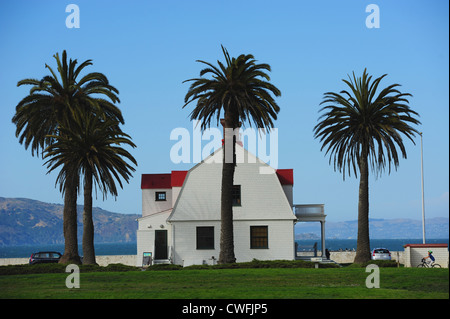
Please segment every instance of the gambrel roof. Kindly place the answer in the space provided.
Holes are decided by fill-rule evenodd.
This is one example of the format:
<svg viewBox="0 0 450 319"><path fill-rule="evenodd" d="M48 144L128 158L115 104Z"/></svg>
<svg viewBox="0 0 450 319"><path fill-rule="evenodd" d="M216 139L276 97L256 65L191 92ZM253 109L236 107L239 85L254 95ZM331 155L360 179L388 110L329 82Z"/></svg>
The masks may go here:
<svg viewBox="0 0 450 319"><path fill-rule="evenodd" d="M236 143L236 156L238 160L234 176L234 185L241 185L241 206L233 206L233 220L296 220L282 185L293 185L293 177L292 170L276 170L260 160L241 146ZM168 219L168 222L200 220L220 220L222 168L222 156L223 149L221 148L187 172L182 188L173 208L172 212Z"/></svg>

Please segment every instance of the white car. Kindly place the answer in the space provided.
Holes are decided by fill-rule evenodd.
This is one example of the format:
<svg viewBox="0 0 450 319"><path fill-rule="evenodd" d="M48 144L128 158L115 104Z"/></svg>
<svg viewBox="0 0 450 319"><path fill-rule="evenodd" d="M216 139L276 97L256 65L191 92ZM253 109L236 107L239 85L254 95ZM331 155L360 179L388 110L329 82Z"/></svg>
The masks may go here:
<svg viewBox="0 0 450 319"><path fill-rule="evenodd" d="M391 260L391 254L389 250L385 248L376 248L372 250L372 255L371 259L374 260Z"/></svg>

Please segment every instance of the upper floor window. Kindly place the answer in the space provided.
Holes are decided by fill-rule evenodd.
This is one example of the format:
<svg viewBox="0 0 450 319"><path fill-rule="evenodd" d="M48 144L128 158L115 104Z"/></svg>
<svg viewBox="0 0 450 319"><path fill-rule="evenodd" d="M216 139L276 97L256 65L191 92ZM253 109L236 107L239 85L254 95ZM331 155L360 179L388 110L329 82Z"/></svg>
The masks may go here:
<svg viewBox="0 0 450 319"><path fill-rule="evenodd" d="M166 201L166 192L156 192L155 195L155 201Z"/></svg>
<svg viewBox="0 0 450 319"><path fill-rule="evenodd" d="M233 185L232 194L232 202L233 206L241 206L241 185Z"/></svg>

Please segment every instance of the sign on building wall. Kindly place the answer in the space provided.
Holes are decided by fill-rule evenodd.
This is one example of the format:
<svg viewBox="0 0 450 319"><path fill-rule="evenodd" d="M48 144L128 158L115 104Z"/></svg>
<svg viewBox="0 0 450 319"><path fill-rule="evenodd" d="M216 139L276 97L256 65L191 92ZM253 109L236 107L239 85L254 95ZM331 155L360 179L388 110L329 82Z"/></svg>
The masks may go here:
<svg viewBox="0 0 450 319"><path fill-rule="evenodd" d="M143 252L143 259L142 266L144 267L151 266L152 264L152 252Z"/></svg>

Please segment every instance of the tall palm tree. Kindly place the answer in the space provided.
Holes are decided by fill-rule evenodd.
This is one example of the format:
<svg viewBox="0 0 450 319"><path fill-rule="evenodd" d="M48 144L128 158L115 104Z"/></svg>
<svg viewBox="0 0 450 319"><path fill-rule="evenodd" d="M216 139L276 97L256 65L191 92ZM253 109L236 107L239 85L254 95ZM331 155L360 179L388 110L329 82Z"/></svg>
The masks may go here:
<svg viewBox="0 0 450 319"><path fill-rule="evenodd" d="M12 121L16 126L16 135L19 139L19 143L24 145L26 149L31 146L32 157L54 142L54 136L60 135L60 127L70 128L74 120L74 111L81 110L100 115L104 118L111 118L123 124L123 118L120 110L114 104L119 101L117 89L110 85L105 75L97 72L88 73L79 79L80 74L87 66L92 65L91 60L87 60L77 66L77 60L67 61L67 55L64 49L61 60L58 53L53 56L57 64L57 74L47 63L45 66L51 74L44 76L41 80L33 79L25 79L18 82L17 86L31 85L30 93L18 103ZM64 195L64 215L63 225L65 241L65 250L60 263L80 263L77 240L76 203L77 198L78 178L74 172L67 170L65 178L65 187L61 189Z"/></svg>
<svg viewBox="0 0 450 319"><path fill-rule="evenodd" d="M252 54L242 54L236 58L231 58L227 50L222 46L226 64L217 61L218 67L210 63L200 60L196 61L206 65L200 73L200 78L189 79L192 83L185 97L184 107L193 101L197 101L197 105L190 114L190 118L200 120L202 129L209 127L212 119L216 118L218 125L222 112L224 117L223 125L225 134L224 138L221 195L221 231L219 263L228 263L235 262L233 231L232 192L235 167L235 136L231 131L239 127L241 122L248 121L251 127L252 121L257 127L268 129L273 128L273 120L277 120L277 114L280 109L271 94L278 98L282 92L269 82L271 77L264 71L271 71L269 64L257 64ZM202 77L211 74L210 78Z"/></svg>
<svg viewBox="0 0 450 319"><path fill-rule="evenodd" d="M402 134L415 144L413 138L418 131L409 124L417 125L421 123L414 117L419 115L409 107L407 97L412 95L408 93L402 93L398 90L399 84L393 84L383 89L376 95L377 89L381 81L387 74L377 78L371 83L372 76L368 76L365 68L362 77L357 78L353 72L353 77L343 81L351 91L342 90L339 94L331 92L324 93L324 99L321 104L327 104L319 112L326 111L319 118L320 122L314 128L315 138L319 138L322 145L321 150L326 149L326 154L330 153L330 162L334 161L334 168L342 172L345 180L346 170L350 177L352 170L356 177L360 174L358 214L358 226L357 249L354 263L363 263L370 260L369 217L369 166L377 175L382 173L387 166L390 174L392 162L396 170L399 165L399 151L406 160L406 149L403 143Z"/></svg>
<svg viewBox="0 0 450 319"><path fill-rule="evenodd" d="M136 170L124 160L127 159L137 166L136 161L129 152L123 149L121 145L125 144L134 148L135 144L131 142L130 137L119 129L116 121L109 119L104 121L98 116L84 113L80 115L70 130L60 127L60 135L52 136L56 141L46 148L44 158L49 158L45 163L49 169L49 173L60 166L61 168L58 178L63 179L67 171L76 171L78 176L84 175L84 189L83 238L82 242L83 250L83 264L95 264L94 233L94 227L92 215L92 196L93 186L98 187L105 198L109 192L114 196L118 195L115 181L117 180L122 189L121 177L128 183L131 173Z"/></svg>

